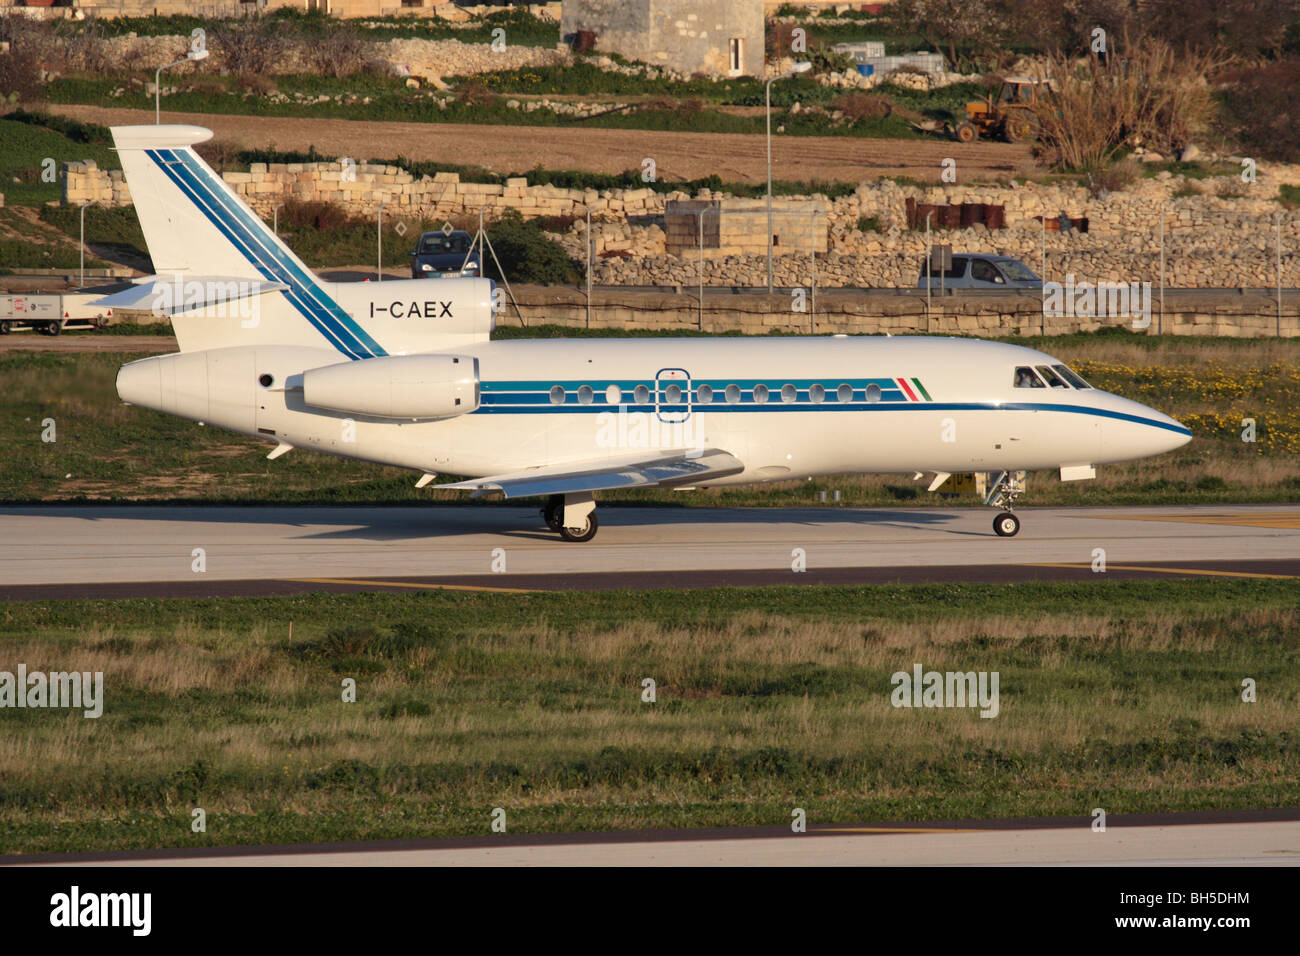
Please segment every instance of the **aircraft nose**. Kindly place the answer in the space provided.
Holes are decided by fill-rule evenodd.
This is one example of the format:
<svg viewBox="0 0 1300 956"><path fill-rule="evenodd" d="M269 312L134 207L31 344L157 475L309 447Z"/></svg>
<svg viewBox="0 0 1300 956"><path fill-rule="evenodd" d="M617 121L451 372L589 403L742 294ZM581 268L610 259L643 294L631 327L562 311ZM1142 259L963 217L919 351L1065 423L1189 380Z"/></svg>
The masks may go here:
<svg viewBox="0 0 1300 956"><path fill-rule="evenodd" d="M1172 451L1187 444L1193 436L1189 429L1173 418L1145 405L1115 396L1107 396L1106 410L1111 414L1101 424L1101 447L1103 460L1114 462L1149 457Z"/></svg>

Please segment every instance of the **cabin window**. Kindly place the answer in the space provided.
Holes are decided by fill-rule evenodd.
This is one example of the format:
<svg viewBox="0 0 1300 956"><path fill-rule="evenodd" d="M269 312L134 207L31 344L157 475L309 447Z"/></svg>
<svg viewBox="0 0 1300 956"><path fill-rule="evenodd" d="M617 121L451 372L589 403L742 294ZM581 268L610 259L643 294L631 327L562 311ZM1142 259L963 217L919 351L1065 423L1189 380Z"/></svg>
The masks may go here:
<svg viewBox="0 0 1300 956"><path fill-rule="evenodd" d="M1058 364L1052 367L1058 374L1077 389L1088 389L1092 387L1075 372L1067 366Z"/></svg>
<svg viewBox="0 0 1300 956"><path fill-rule="evenodd" d="M555 405L560 405L564 403L566 395L565 390L562 386L557 385L550 388L550 402Z"/></svg>
<svg viewBox="0 0 1300 956"><path fill-rule="evenodd" d="M826 395L826 390L821 384L814 384L809 391L809 398L814 403L820 403L824 402Z"/></svg>
<svg viewBox="0 0 1300 956"><path fill-rule="evenodd" d="M1046 381L1049 386L1059 388L1068 388L1066 382L1059 377L1047 366L1038 366L1037 370L1042 378Z"/></svg>
<svg viewBox="0 0 1300 956"><path fill-rule="evenodd" d="M697 399L700 404L712 404L714 391L712 387L706 384L698 386L697 391Z"/></svg>
<svg viewBox="0 0 1300 956"><path fill-rule="evenodd" d="M851 385L846 383L840 385L837 390L837 400L841 403L848 403L852 401L854 391Z"/></svg>
<svg viewBox="0 0 1300 956"><path fill-rule="evenodd" d="M578 390L578 400L580 404L589 405L593 403L594 393L592 387L588 385L583 385Z"/></svg>
<svg viewBox="0 0 1300 956"><path fill-rule="evenodd" d="M797 397L797 390L795 386L791 384L785 384L781 390L781 399L783 403L791 403L795 401Z"/></svg>
<svg viewBox="0 0 1300 956"><path fill-rule="evenodd" d="M882 395L882 391L879 385L873 383L868 385L864 391L865 401L869 403L878 403L881 399Z"/></svg>
<svg viewBox="0 0 1300 956"><path fill-rule="evenodd" d="M1045 388L1044 383L1037 377L1032 367L1016 367L1014 383L1016 388Z"/></svg>
<svg viewBox="0 0 1300 956"><path fill-rule="evenodd" d="M621 403L622 399L622 391L619 386L610 384L605 391L605 400L608 405L617 405Z"/></svg>
<svg viewBox="0 0 1300 956"><path fill-rule="evenodd" d="M754 386L753 391L753 397L755 402L759 404L767 403L769 396L769 390L767 386L759 384Z"/></svg>
<svg viewBox="0 0 1300 956"><path fill-rule="evenodd" d="M635 403L641 405L648 404L650 397L649 388L645 385L639 385L635 387L634 394Z"/></svg>
<svg viewBox="0 0 1300 956"><path fill-rule="evenodd" d="M673 384L665 388L664 399L667 404L674 405L681 404L683 397L683 393L682 389L679 385Z"/></svg>
<svg viewBox="0 0 1300 956"><path fill-rule="evenodd" d="M733 404L739 403L741 396L741 390L737 384L731 384L726 387L725 392L726 403Z"/></svg>

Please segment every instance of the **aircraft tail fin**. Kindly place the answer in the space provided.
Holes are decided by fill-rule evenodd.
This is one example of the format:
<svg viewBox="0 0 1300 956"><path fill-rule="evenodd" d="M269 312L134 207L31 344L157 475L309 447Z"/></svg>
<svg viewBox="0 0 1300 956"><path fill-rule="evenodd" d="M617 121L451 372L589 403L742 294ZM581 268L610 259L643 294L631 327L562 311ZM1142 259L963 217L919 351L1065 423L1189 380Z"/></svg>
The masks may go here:
<svg viewBox="0 0 1300 956"><path fill-rule="evenodd" d="M197 342L208 348L215 341L258 341L336 349L354 360L387 354L383 348L335 299L330 284L323 283L192 148L213 136L209 130L189 125L115 126L111 130L153 264L158 291L184 290L186 309L171 307L160 314L170 314L183 351ZM226 330L193 311L196 306L235 301L258 311ZM191 285L207 285L213 276L242 289L238 295L205 291L192 296L188 290Z"/></svg>

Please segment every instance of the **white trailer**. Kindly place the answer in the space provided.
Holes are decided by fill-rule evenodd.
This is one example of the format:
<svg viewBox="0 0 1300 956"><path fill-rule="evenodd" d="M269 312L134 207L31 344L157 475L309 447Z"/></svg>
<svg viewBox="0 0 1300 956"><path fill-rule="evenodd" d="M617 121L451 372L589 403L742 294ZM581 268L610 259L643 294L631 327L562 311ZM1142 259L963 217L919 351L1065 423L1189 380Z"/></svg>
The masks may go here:
<svg viewBox="0 0 1300 956"><path fill-rule="evenodd" d="M112 320L112 309L99 306L93 306L88 303L103 297L103 293L68 293L0 294L0 336L18 328L26 328L50 335L58 335L65 328L105 328Z"/></svg>

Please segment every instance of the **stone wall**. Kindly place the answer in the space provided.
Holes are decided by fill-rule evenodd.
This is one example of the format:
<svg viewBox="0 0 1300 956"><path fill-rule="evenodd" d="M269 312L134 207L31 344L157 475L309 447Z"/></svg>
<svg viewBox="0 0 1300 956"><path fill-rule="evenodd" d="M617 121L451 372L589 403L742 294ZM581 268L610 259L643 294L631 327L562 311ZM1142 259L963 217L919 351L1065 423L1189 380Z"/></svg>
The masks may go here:
<svg viewBox="0 0 1300 956"><path fill-rule="evenodd" d="M1045 318L1037 297L1007 298L979 296L935 298L928 316L924 294L857 296L842 292L817 296L814 311L794 312L789 295L708 294L704 298L703 331L711 333L738 331L748 334L788 333L901 334L927 333L1006 337L1016 335L1067 334L1115 325L1131 326L1131 318ZM1185 298L1169 303L1164 315L1154 314L1147 334L1169 334L1244 337L1274 337L1278 325L1276 301L1266 296L1242 296L1225 303L1221 297ZM699 299L690 288L679 294L597 288L593 295L590 327L599 328L684 331L700 329ZM587 325L587 302L581 290L535 287L515 290L528 325L551 324L582 328ZM1281 327L1284 338L1300 336L1300 302L1293 296L1283 307ZM500 324L518 324L511 309Z"/></svg>
<svg viewBox="0 0 1300 956"><path fill-rule="evenodd" d="M818 225L817 279L819 287L914 287L926 246L925 232L906 230L906 199L939 204L970 202L1002 204L1007 228L990 230L983 225L933 232L933 241L953 244L954 252L1006 253L1040 272L1046 251L1045 278L1062 282L1069 273L1079 281L1160 281L1160 217L1165 218L1165 284L1170 287L1273 287L1277 281L1277 216L1281 217L1283 286L1300 287L1300 216L1277 201L1279 183L1300 181L1300 167L1262 166L1259 181L1249 186L1233 176L1191 181L1164 173L1098 199L1076 186L1026 184L921 186L884 180L860 185L852 194L831 201L824 196L774 200L775 210L790 210L788 228L777 247L776 283L807 288L811 280L804 209L826 210ZM428 221L477 216L481 208L489 221L514 208L525 217L566 217L578 220L558 237L575 260L586 259L585 216L591 212L597 285L692 285L698 282L698 229L692 208L703 203L724 210L716 247L711 248L714 225L706 215L706 284L750 287L766 285L765 204L702 189L694 198L683 192L657 193L650 189L584 190L532 185L523 177L498 185L461 182L454 172L417 179L397 167L332 163L255 165L250 172L224 175L233 188L268 220L275 204L288 199L339 204L355 215L372 217L381 201L392 215L405 213ZM128 205L131 197L120 173L98 169L92 162L65 166L65 201ZM1045 232L1039 217L1054 217L1088 218L1090 232ZM670 205L690 200L676 225L664 215Z"/></svg>

